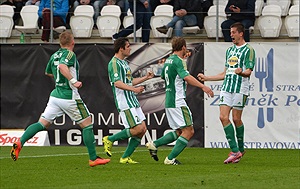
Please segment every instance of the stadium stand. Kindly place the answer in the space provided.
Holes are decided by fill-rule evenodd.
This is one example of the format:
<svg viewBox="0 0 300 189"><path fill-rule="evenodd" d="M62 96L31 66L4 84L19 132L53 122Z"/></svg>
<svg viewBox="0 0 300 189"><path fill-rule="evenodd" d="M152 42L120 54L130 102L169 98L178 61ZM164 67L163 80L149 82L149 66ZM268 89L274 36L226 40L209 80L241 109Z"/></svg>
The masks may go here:
<svg viewBox="0 0 300 189"><path fill-rule="evenodd" d="M251 29L251 42L258 42L268 41L272 42L276 41L281 42L283 41L288 42L299 41L299 21L300 19L298 6L298 14L294 12L296 9L289 5L299 5L299 0L267 0L267 2L263 0L256 0L256 4L255 13L257 18L255 24ZM109 13L101 13L97 20L103 19L103 22L97 22L98 29L94 28L90 29L90 26L80 26L85 28L83 29L79 29L80 24L75 24L75 26L70 29L76 38L76 42L81 43L111 43L111 35L120 30L119 11L114 11L115 17L115 22L108 19L99 18ZM13 22L11 22L12 16L14 13L11 6L6 6L12 11L9 16L1 8L0 13L0 43L20 43L20 29L18 32L17 27L13 29ZM155 28L164 25L172 19L173 13L172 7L168 11L159 11L159 9L155 12L151 19L151 25L152 31L150 35L150 42L168 42L172 36L172 30L165 34L167 35L157 32ZM184 36L187 42L211 42L216 41L216 26L206 26L193 34L185 33ZM260 20L264 20L266 15L261 15L266 6L277 4L275 2L284 4L283 6L279 5L282 12L288 7L286 15L285 17L284 14L270 17L276 18L277 22L276 24L268 24L273 27L271 30L266 30L266 25L262 24ZM40 31L26 36L26 43L40 43L41 29L38 30ZM126 26L134 21L130 11L122 23ZM227 0L219 0L219 11L225 8L220 5L224 2L228 3ZM67 28L56 28L54 30L61 32ZM129 35L130 40L133 40L133 35ZM76 16L75 13L72 19L75 20ZM18 25L22 25L22 19ZM140 35L138 30L137 37L141 36ZM207 20L211 15L205 17ZM289 13L290 9L295 10ZM111 18L114 16L109 16L107 17ZM84 23L82 19L80 23ZM111 13L112 11L105 11ZM270 22L275 21L271 19ZM220 24L222 21L218 20ZM222 37L221 32L219 36Z"/></svg>
<svg viewBox="0 0 300 189"><path fill-rule="evenodd" d="M119 31L121 24L120 16L121 14L121 10L119 6L115 5L106 5L102 8L101 12L101 16L98 17L97 22L97 26L99 31L100 37L106 37L111 38L113 34L117 33Z"/></svg>
<svg viewBox="0 0 300 189"><path fill-rule="evenodd" d="M8 5L0 5L0 38L10 38L11 36L12 31L14 23L13 19L14 11L12 6Z"/></svg>
<svg viewBox="0 0 300 189"><path fill-rule="evenodd" d="M93 6L89 5L78 5L74 11L74 17L73 15L70 19L70 24L71 30L75 38L87 38L91 37L93 28L94 22L93 18L94 12Z"/></svg>

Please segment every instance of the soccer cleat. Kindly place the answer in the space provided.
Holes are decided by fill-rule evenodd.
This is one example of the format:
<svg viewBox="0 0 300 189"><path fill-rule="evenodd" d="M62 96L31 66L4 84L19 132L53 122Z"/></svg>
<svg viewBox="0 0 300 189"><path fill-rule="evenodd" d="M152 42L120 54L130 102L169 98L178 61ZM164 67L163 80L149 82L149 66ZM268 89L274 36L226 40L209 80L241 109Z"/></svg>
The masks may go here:
<svg viewBox="0 0 300 189"><path fill-rule="evenodd" d="M159 27L158 27L155 29L161 33L166 34L167 34L168 31L168 27L164 25L165 26Z"/></svg>
<svg viewBox="0 0 300 189"><path fill-rule="evenodd" d="M152 158L156 161L158 161L159 160L157 155L157 151L158 151L153 142L152 141L147 143L146 142L146 146L149 151Z"/></svg>
<svg viewBox="0 0 300 189"><path fill-rule="evenodd" d="M89 165L92 167L99 165L103 165L109 163L110 161L110 159L104 159L98 156L97 157L95 160L89 160Z"/></svg>
<svg viewBox="0 0 300 189"><path fill-rule="evenodd" d="M236 160L241 158L242 157L242 153L240 152L235 152L237 153L231 152L230 152L228 156L229 156L224 162L224 164L232 163L236 163L233 161L237 161Z"/></svg>
<svg viewBox="0 0 300 189"><path fill-rule="evenodd" d="M171 160L167 159L169 158L167 156L164 161L164 164L169 165L177 165L181 164L178 160L174 158Z"/></svg>
<svg viewBox="0 0 300 189"><path fill-rule="evenodd" d="M113 144L109 139L108 141L108 136L104 136L106 137L103 137L102 141L104 146L104 150L109 157L113 156L112 155L111 151L112 147L112 143Z"/></svg>
<svg viewBox="0 0 300 189"><path fill-rule="evenodd" d="M15 142L12 147L10 154L12 159L15 161L18 159L19 154L21 150L21 142L19 141L17 142Z"/></svg>
<svg viewBox="0 0 300 189"><path fill-rule="evenodd" d="M238 163L242 158L246 152L247 151L240 152L242 153L242 156L239 158L231 162L234 163Z"/></svg>
<svg viewBox="0 0 300 189"><path fill-rule="evenodd" d="M129 157L126 158L120 158L120 163L123 164L135 164L140 163L133 160Z"/></svg>

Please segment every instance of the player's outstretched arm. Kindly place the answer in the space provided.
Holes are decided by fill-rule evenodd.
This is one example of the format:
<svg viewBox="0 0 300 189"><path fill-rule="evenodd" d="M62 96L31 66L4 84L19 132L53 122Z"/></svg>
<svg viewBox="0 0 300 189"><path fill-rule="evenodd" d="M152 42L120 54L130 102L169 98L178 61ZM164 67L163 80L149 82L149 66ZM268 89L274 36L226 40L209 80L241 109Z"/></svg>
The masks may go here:
<svg viewBox="0 0 300 189"><path fill-rule="evenodd" d="M133 79L132 83L134 86L139 84L145 81L154 77L154 73L152 71L148 71L146 75L144 77L136 78Z"/></svg>
<svg viewBox="0 0 300 189"><path fill-rule="evenodd" d="M140 86L136 87L128 85L119 80L115 82L114 83L115 87L116 87L123 90L133 91L133 92L138 94L139 93L140 93L144 91L144 86Z"/></svg>
<svg viewBox="0 0 300 189"><path fill-rule="evenodd" d="M208 87L198 81L197 79L190 75L186 76L184 79L188 84L201 88L208 96L209 97L213 97L214 95L213 91Z"/></svg>
<svg viewBox="0 0 300 189"><path fill-rule="evenodd" d="M200 81L217 81L224 80L226 72L226 68L225 67L224 71L216 75L212 76L207 76L202 73L199 73L197 76Z"/></svg>

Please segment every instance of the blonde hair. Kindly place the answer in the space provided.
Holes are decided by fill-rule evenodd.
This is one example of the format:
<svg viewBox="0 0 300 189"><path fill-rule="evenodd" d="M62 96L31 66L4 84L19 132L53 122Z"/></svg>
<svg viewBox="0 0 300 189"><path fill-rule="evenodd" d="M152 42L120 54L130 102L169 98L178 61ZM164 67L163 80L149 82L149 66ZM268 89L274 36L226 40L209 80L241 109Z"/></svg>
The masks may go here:
<svg viewBox="0 0 300 189"><path fill-rule="evenodd" d="M73 34L67 31L62 32L59 36L60 46L61 46L63 47L72 45L74 39Z"/></svg>

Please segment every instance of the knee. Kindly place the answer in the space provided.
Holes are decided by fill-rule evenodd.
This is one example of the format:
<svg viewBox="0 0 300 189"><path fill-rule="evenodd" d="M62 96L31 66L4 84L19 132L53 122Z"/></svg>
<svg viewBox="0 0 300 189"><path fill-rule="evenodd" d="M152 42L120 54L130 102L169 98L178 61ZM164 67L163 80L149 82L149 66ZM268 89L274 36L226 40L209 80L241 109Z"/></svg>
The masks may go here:
<svg viewBox="0 0 300 189"><path fill-rule="evenodd" d="M233 121L235 126L239 126L242 125L242 121L241 118L235 118L234 116Z"/></svg>
<svg viewBox="0 0 300 189"><path fill-rule="evenodd" d="M182 29L184 25L184 24L183 20L178 20L175 25L175 29Z"/></svg>
<svg viewBox="0 0 300 189"><path fill-rule="evenodd" d="M229 122L229 117L228 116L220 115L220 117L219 118L222 123Z"/></svg>

